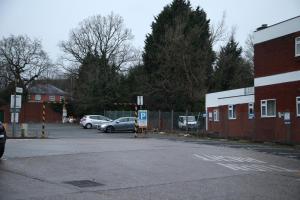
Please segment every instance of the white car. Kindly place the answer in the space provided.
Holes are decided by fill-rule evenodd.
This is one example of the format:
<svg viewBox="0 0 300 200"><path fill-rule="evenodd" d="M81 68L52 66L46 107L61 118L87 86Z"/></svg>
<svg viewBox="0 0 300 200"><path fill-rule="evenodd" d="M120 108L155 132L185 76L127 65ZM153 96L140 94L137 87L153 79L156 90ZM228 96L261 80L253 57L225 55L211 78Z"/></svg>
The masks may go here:
<svg viewBox="0 0 300 200"><path fill-rule="evenodd" d="M81 118L80 123L82 127L86 129L95 128L98 126L96 125L100 125L104 123L110 122L112 121L111 119L101 115L85 115L85 116Z"/></svg>
<svg viewBox="0 0 300 200"><path fill-rule="evenodd" d="M196 129L197 127L197 122L195 116L179 116L178 121L178 127L181 129Z"/></svg>

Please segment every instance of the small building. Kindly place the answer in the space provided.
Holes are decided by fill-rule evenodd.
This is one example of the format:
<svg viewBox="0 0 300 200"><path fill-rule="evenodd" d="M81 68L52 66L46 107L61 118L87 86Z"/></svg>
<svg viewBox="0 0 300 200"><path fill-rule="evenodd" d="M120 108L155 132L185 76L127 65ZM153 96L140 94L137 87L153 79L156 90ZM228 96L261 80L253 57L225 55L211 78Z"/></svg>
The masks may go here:
<svg viewBox="0 0 300 200"><path fill-rule="evenodd" d="M44 102L55 103L59 103L68 98L68 93L67 93L60 89L50 84L37 84L33 86L31 86L28 90L28 94L27 99L28 97L28 102Z"/></svg>
<svg viewBox="0 0 300 200"><path fill-rule="evenodd" d="M213 93L207 94L206 97L206 114L207 112L206 125L207 131L212 133L216 133L222 137L251 139L253 134L254 128L254 90L253 86L248 88L244 88Z"/></svg>
<svg viewBox="0 0 300 200"><path fill-rule="evenodd" d="M18 116L18 123L38 123L42 122L43 117L43 105L45 102L45 112L46 116L45 119L47 123L58 123L62 122L63 116L63 110L62 101L68 101L70 98L68 94L62 90L52 85L48 84L36 84L28 89L28 101L22 103L22 107ZM0 107L0 116L2 121L6 123L10 123L11 121L10 105L7 105Z"/></svg>
<svg viewBox="0 0 300 200"><path fill-rule="evenodd" d="M260 141L291 142L296 143L300 143L300 16L269 26L264 25L254 32L254 81L253 94L249 94L246 90L251 90L246 88L208 94L206 95L207 127L207 132L218 132L221 136L232 137L245 137ZM253 118L251 118L253 109L254 109Z"/></svg>

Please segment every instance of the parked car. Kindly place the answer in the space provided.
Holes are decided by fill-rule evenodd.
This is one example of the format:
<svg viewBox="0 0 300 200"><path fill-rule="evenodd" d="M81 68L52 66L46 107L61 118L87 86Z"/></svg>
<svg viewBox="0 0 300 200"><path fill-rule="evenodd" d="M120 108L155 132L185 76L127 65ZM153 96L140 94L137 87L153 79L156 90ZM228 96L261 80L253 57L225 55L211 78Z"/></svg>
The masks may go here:
<svg viewBox="0 0 300 200"><path fill-rule="evenodd" d="M184 129L188 128L189 130L192 129L196 129L197 127L197 121L195 117L196 116L179 116L178 121L178 126L180 129Z"/></svg>
<svg viewBox="0 0 300 200"><path fill-rule="evenodd" d="M96 128L98 124L99 125L107 122L113 121L111 119L101 115L85 115L85 116L81 118L80 123L81 124L83 128L88 129L92 128Z"/></svg>
<svg viewBox="0 0 300 200"><path fill-rule="evenodd" d="M111 133L117 131L134 131L135 129L135 117L121 117L111 122L105 123L102 124L97 126L97 129L103 131L101 132Z"/></svg>
<svg viewBox="0 0 300 200"><path fill-rule="evenodd" d="M6 131L1 121L0 123L0 159L3 155L5 150L6 134Z"/></svg>

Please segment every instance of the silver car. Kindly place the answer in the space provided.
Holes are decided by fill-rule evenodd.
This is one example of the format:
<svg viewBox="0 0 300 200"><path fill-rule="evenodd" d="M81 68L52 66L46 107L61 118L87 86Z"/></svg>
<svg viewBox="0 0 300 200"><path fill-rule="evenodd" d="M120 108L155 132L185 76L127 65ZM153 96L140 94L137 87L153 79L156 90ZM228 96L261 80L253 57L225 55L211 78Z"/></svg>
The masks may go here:
<svg viewBox="0 0 300 200"><path fill-rule="evenodd" d="M101 115L85 115L82 119L81 117L80 123L82 126L82 127L86 129L95 128L98 126L96 125L102 125L100 124L106 123L112 121L111 119Z"/></svg>
<svg viewBox="0 0 300 200"><path fill-rule="evenodd" d="M135 117L122 117L110 122L104 123L100 125L97 126L97 129L107 133L110 133L118 131L134 131L135 129Z"/></svg>

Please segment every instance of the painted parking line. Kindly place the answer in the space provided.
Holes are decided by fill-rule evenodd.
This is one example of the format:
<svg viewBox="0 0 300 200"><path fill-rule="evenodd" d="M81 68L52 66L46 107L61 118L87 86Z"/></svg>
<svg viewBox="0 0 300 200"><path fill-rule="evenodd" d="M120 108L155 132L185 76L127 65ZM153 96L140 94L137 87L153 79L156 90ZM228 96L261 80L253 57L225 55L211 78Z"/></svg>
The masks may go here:
<svg viewBox="0 0 300 200"><path fill-rule="evenodd" d="M233 162L237 162L258 163L266 163L266 162L258 160L253 158L247 157L243 157L227 156L221 156L211 155L203 154L201 155L195 154L193 155L205 161L218 161Z"/></svg>
<svg viewBox="0 0 300 200"><path fill-rule="evenodd" d="M197 158L203 160L203 161L212 162L220 166L222 166L235 171L247 171L268 172L299 172L299 170L295 170L289 169L274 165L268 164L264 161L259 160L249 157L245 157L225 156L216 155L200 154L202 155L196 154L192 154Z"/></svg>

